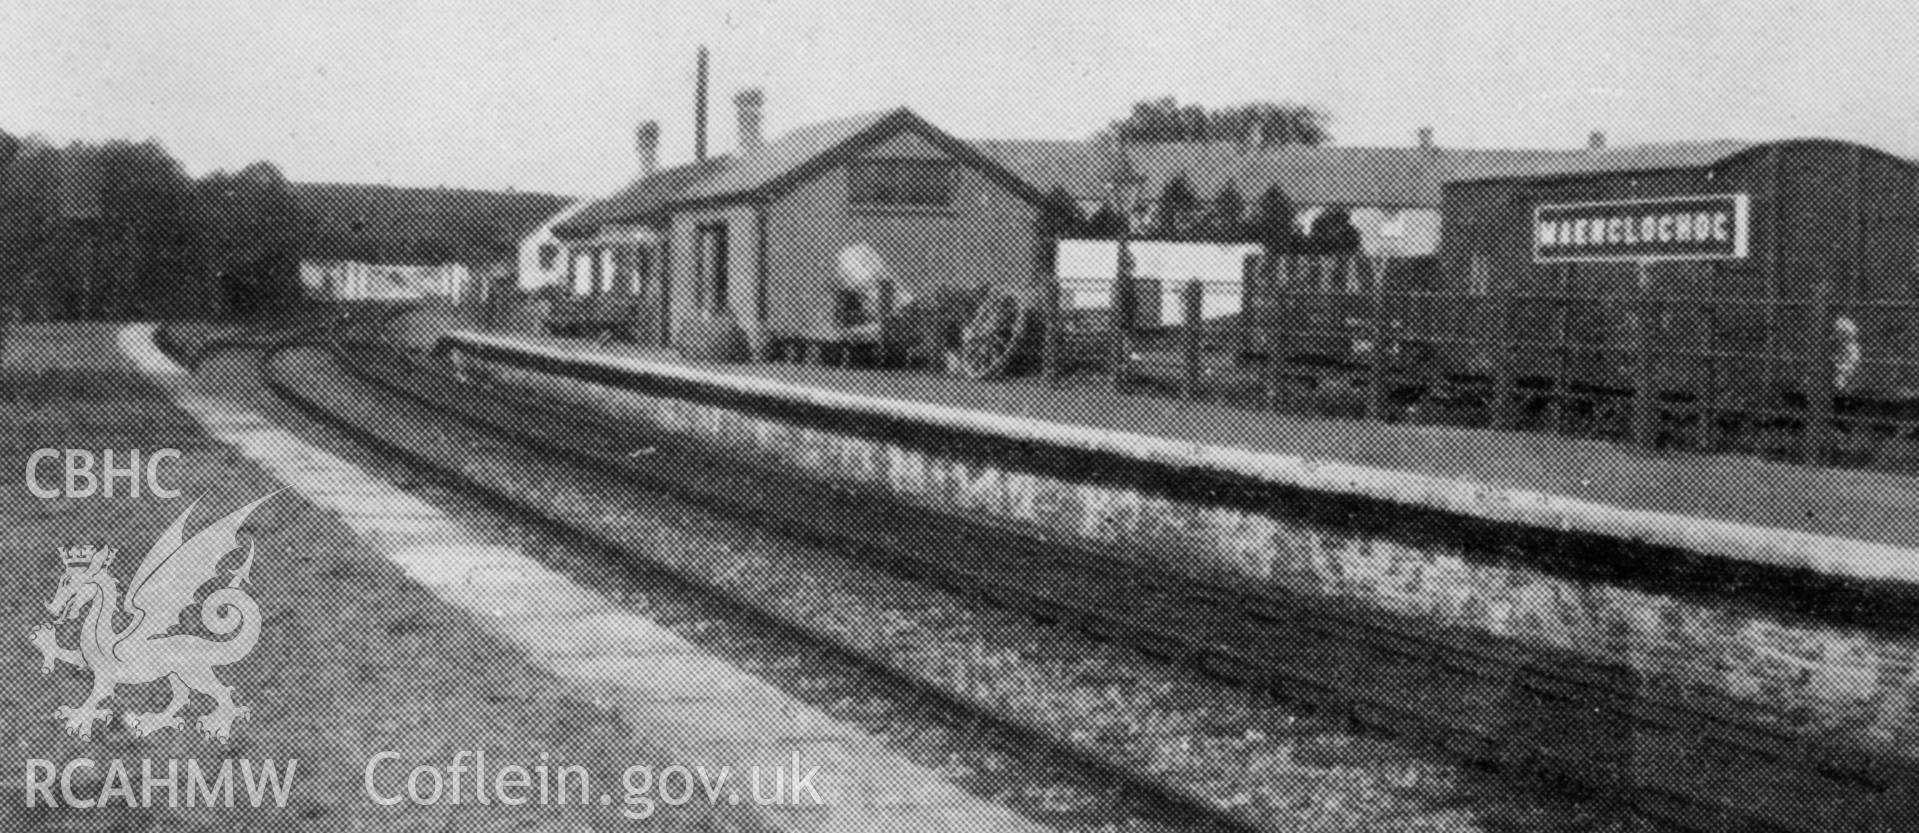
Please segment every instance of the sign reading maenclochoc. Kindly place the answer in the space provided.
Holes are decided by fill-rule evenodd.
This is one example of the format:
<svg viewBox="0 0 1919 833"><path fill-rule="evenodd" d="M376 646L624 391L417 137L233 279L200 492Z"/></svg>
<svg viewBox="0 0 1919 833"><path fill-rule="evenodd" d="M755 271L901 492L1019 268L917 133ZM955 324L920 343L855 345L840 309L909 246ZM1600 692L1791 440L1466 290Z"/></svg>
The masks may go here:
<svg viewBox="0 0 1919 833"><path fill-rule="evenodd" d="M1734 259L1747 257L1750 239L1749 196L1743 193L1669 198L1538 205L1534 212L1534 262L1583 262Z"/></svg>

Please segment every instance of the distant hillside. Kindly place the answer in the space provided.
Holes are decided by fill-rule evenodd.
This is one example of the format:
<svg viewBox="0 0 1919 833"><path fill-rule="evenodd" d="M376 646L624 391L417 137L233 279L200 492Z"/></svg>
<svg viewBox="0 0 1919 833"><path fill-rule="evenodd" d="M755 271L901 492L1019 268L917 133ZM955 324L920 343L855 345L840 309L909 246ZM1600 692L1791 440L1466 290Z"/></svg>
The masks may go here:
<svg viewBox="0 0 1919 833"><path fill-rule="evenodd" d="M377 185L326 183L293 183L289 184L305 225L300 251L304 257L394 263L472 262L510 257L518 241L567 204L567 198L543 193L504 192L446 188L408 188Z"/></svg>

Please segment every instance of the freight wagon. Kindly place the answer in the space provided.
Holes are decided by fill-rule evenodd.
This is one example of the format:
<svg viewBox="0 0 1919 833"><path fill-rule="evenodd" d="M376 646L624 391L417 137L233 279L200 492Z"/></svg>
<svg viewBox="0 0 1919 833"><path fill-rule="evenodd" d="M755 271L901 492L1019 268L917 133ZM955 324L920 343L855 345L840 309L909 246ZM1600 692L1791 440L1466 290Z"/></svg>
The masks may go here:
<svg viewBox="0 0 1919 833"><path fill-rule="evenodd" d="M1522 384L1560 381L1603 390L1653 389L1662 399L1707 402L1726 408L1762 408L1797 402L1822 389L1841 400L1907 402L1919 397L1919 330L1914 317L1919 291L1919 199L1913 163L1864 146L1835 141L1802 140L1751 144L1729 142L1629 148L1546 161L1545 166L1444 186L1440 281L1432 298L1457 301L1398 311L1434 347L1435 373L1482 377L1503 371Z"/></svg>
<svg viewBox="0 0 1919 833"><path fill-rule="evenodd" d="M1776 411L1827 402L1843 413L1919 412L1919 180L1912 162L1863 146L1824 139L1759 143L1722 142L1624 148L1558 158L1443 186L1442 233L1437 263L1278 258L1250 280L1246 354L1255 360L1366 373L1379 356L1399 394L1495 389L1515 392L1533 401L1596 400L1642 392L1670 407L1691 406L1713 411Z"/></svg>

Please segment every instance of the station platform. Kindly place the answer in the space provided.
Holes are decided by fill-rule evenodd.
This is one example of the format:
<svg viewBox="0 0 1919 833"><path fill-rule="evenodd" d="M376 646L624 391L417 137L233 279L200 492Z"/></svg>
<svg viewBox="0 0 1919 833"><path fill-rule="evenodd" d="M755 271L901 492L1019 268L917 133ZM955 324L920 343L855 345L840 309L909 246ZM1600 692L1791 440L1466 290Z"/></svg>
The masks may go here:
<svg viewBox="0 0 1919 833"><path fill-rule="evenodd" d="M1538 434L1337 420L1117 393L1093 380L1075 381L1057 390L1033 378L981 382L921 371L858 369L770 363L730 364L689 361L671 351L530 335L453 330L441 345L469 355L572 369L602 383L630 382L700 392L704 397L770 403L1015 444L1142 464L1173 474L1189 471L1559 533L1580 534L1901 589L1919 583L1919 479L1881 473L1803 467L1738 456L1649 453L1614 444Z"/></svg>
<svg viewBox="0 0 1919 833"><path fill-rule="evenodd" d="M545 566L519 548L466 523L395 484L307 441L238 401L209 393L204 378L189 375L155 347L151 326L133 324L94 347L123 356L214 444L226 448L297 498L343 523L365 555L400 573L394 579L459 619L459 630L486 634L501 643L489 652L421 659L420 668L441 671L447 666L527 664L556 681L556 692L539 701L515 694L508 701L540 711L578 713L598 707L616 713L619 722L594 728L603 757L625 756L663 773L671 766L709 774L725 771L742 786L752 773L816 771L811 787L819 797L766 806L731 794L708 806L656 806L666 829L804 830L1037 830L1045 828L1005 807L973 796L926 767L914 764L859 727L826 715L601 592ZM574 817L597 819L590 826L624 823L620 781L607 780L608 791ZM467 722L435 742L439 747L496 745L500 727ZM355 704L359 718L383 724L411 719L404 713L384 714L378 701ZM317 710L299 717L320 724L350 718ZM552 807L533 807L520 814L543 823ZM376 819L382 809L359 805L355 817Z"/></svg>

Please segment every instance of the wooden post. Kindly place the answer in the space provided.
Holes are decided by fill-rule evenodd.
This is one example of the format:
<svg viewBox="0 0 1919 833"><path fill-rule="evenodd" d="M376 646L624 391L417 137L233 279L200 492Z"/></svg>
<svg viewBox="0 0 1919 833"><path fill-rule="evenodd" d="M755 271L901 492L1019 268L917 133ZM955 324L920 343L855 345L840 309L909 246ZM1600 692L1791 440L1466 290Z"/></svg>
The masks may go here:
<svg viewBox="0 0 1919 833"><path fill-rule="evenodd" d="M1239 307L1239 315L1235 316L1231 337L1237 362L1243 362L1245 358L1255 352L1254 334L1256 330L1252 325L1257 314L1260 288L1260 276L1264 268L1264 255L1249 255L1242 261Z"/></svg>
<svg viewBox="0 0 1919 833"><path fill-rule="evenodd" d="M1123 392L1129 375L1132 350L1131 340L1130 323L1119 307L1115 304L1112 358L1113 381L1115 392ZM1123 278L1121 280L1130 282L1131 278Z"/></svg>
<svg viewBox="0 0 1919 833"><path fill-rule="evenodd" d="M1123 231L1118 242L1116 274L1111 306L1114 331L1113 380L1115 392L1123 392L1129 375L1132 352L1131 333L1138 300L1136 295L1138 287L1134 280L1134 262L1130 249L1130 240Z"/></svg>
<svg viewBox="0 0 1919 833"><path fill-rule="evenodd" d="M1514 359L1511 333L1512 287L1492 287L1491 299L1493 310L1493 363L1494 387L1491 408L1491 421L1494 428L1511 428L1515 423L1514 383L1512 363Z"/></svg>
<svg viewBox="0 0 1919 833"><path fill-rule="evenodd" d="M1651 271L1649 263L1642 261L1637 264L1635 294L1633 306L1636 326L1634 332L1633 392L1630 436L1635 447L1652 450L1657 444L1657 432L1654 387L1657 382L1653 367L1654 356L1653 343L1655 328L1654 320L1656 311L1651 284Z"/></svg>
<svg viewBox="0 0 1919 833"><path fill-rule="evenodd" d="M1550 268L1557 278L1552 305L1554 321L1554 346L1553 374L1546 414L1548 432L1557 434L1564 433L1567 407L1568 379L1570 375L1570 350L1568 324L1571 302L1568 297L1572 294L1574 283L1570 275L1575 266L1567 264Z"/></svg>
<svg viewBox="0 0 1919 833"><path fill-rule="evenodd" d="M1270 408L1277 405L1279 364L1281 360L1282 346L1278 337L1278 330L1284 307L1282 299L1289 285L1286 271L1290 265L1290 258L1275 254L1269 257L1265 267L1262 312L1258 323L1264 359L1260 369L1262 393L1265 404Z"/></svg>
<svg viewBox="0 0 1919 833"><path fill-rule="evenodd" d="M1382 259L1375 258L1369 261L1372 274L1368 294L1368 314L1372 336L1371 360L1368 367L1367 418L1373 421L1385 421L1387 417L1386 384L1389 329L1384 290L1385 272ZM1355 255L1356 269L1360 258Z"/></svg>
<svg viewBox="0 0 1919 833"><path fill-rule="evenodd" d="M1048 387L1058 389L1061 379L1061 360L1062 292L1058 275L1045 275L1043 279L1043 336L1042 357L1043 375Z"/></svg>
<svg viewBox="0 0 1919 833"><path fill-rule="evenodd" d="M877 280L875 288L875 363L882 367L890 365L890 346L888 338L889 322L893 317L896 300L893 280L883 277Z"/></svg>
<svg viewBox="0 0 1919 833"><path fill-rule="evenodd" d="M1722 439L1719 433L1719 418L1722 406L1722 362L1717 355L1720 306L1715 302L1703 302L1698 313L1702 323L1699 327L1702 358L1703 379L1705 391L1704 401L1697 410L1697 438L1699 450L1712 451L1720 445ZM1719 280L1721 264L1715 263L1709 265L1712 278L1705 291L1698 294L1711 296L1716 299L1716 288L1723 283Z"/></svg>
<svg viewBox="0 0 1919 833"><path fill-rule="evenodd" d="M1815 284L1812 307L1812 331L1805 340L1808 353L1806 358L1807 404L1805 428L1802 435L1804 461L1809 465L1825 465L1830 444L1831 422L1833 407L1834 359L1831 299L1832 290L1828 282L1822 280Z"/></svg>
<svg viewBox="0 0 1919 833"><path fill-rule="evenodd" d="M1197 397L1200 379L1200 356L1202 297L1202 284L1197 280L1191 280L1184 286L1182 296L1182 343L1184 366L1182 390L1183 398L1190 401Z"/></svg>

